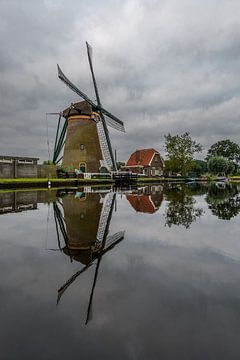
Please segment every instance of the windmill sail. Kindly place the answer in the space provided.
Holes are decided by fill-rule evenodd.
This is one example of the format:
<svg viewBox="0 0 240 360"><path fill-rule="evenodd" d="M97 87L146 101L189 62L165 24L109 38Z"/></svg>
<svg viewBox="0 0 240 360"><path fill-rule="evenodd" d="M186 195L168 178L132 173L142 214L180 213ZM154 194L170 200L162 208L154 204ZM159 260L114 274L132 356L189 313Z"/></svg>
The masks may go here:
<svg viewBox="0 0 240 360"><path fill-rule="evenodd" d="M86 101L93 107L96 107L96 104L88 98L88 96L83 92L76 87L64 74L61 69L59 65L57 65L58 72L58 76L60 80L61 80L72 90Z"/></svg>
<svg viewBox="0 0 240 360"><path fill-rule="evenodd" d="M109 220L109 216L112 209L113 202L115 201L116 195L117 194L109 193L105 196L104 203L104 204L102 208L99 224L97 235L97 240L101 242L103 241L105 235L107 224Z"/></svg>
<svg viewBox="0 0 240 360"><path fill-rule="evenodd" d="M117 168L114 157L111 144L107 127L105 118L104 117L103 113L101 110L101 103L97 85L94 72L93 70L92 57L92 49L88 43L86 42L88 57L91 72L97 101L97 103L100 113L102 122L100 123L103 125L98 127L98 133L101 134L100 145L101 146L103 155L107 164L111 171L111 168L116 171L118 169Z"/></svg>
<svg viewBox="0 0 240 360"><path fill-rule="evenodd" d="M104 161L105 165L106 166L108 170L110 170L115 167L114 166L111 155L110 153L108 144L102 122L100 121L98 122L97 123L97 129L100 145Z"/></svg>
<svg viewBox="0 0 240 360"><path fill-rule="evenodd" d="M92 58L92 47L86 42L88 58L90 67L90 69L92 76L94 87L95 92L98 106L101 107L101 105L100 98L96 81L95 76L93 69Z"/></svg>
<svg viewBox="0 0 240 360"><path fill-rule="evenodd" d="M69 88L86 101L92 106L94 110L98 110L102 112L105 115L110 118L107 121L111 127L112 127L123 132L125 132L124 125L124 123L114 115L107 110L101 106L100 107L93 102L88 96L74 85L65 75L62 71L59 65L57 65L58 71L58 75L59 79L63 81Z"/></svg>

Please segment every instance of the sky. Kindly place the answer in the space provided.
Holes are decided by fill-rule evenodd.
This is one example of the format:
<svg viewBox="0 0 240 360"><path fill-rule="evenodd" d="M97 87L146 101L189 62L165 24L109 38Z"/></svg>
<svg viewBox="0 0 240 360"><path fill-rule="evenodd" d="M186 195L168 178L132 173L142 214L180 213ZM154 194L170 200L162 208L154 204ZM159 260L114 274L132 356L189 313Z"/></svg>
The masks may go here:
<svg viewBox="0 0 240 360"><path fill-rule="evenodd" d="M125 161L135 149L153 147L164 155L164 135L189 132L193 139L201 143L205 150L196 157L203 158L208 148L216 141L228 138L239 144L240 120L240 2L236 0L108 0L101 1L93 0L0 0L0 148L0 155L15 155L39 157L41 161L49 159L47 141L49 137L51 159L57 124L57 117L51 115L46 122L46 112L57 112L66 108L71 102L80 101L78 97L58 79L56 65L60 64L63 71L79 88L95 101L95 97L87 58L85 41L89 42L93 48L93 62L102 104L125 123L126 133L110 130L113 148L117 150L118 160Z"/></svg>

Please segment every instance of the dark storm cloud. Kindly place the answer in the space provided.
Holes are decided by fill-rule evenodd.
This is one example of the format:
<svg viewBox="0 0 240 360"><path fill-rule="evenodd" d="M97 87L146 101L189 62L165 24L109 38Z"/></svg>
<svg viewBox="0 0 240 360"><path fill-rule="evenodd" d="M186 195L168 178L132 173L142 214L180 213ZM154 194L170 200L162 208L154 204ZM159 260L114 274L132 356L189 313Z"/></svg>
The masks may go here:
<svg viewBox="0 0 240 360"><path fill-rule="evenodd" d="M95 68L102 100L106 107L125 121L127 133L123 135L112 131L113 146L118 148L119 156L123 161L128 157L130 149L145 147L156 147L161 150L164 143L164 134L188 131L207 148L215 141L227 137L238 143L240 107L240 87L239 74L240 40L239 1L211 0L202 3L191 0L176 1L112 0L102 2L92 1L86 2L73 0L66 2L59 0L26 1L13 1L0 1L1 20L0 29L1 42L0 71L1 80L0 95L0 152L6 154L22 154L39 156L43 159L47 157L45 111L60 111L78 98L57 79L56 63L60 63L67 75L84 91L94 98L90 75L87 63L84 41L88 40L94 47ZM51 118L49 122L49 137L53 144L57 118Z"/></svg>

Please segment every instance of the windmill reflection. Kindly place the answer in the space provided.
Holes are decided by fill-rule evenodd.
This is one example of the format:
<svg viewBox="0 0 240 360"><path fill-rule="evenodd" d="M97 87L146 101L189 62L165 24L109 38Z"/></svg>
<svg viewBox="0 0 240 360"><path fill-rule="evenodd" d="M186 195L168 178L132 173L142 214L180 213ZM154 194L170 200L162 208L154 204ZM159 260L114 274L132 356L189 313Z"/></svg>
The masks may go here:
<svg viewBox="0 0 240 360"><path fill-rule="evenodd" d="M86 325L90 319L94 292L96 284L100 265L103 256L120 242L124 237L124 231L120 231L112 235L108 235L109 228L116 199L116 194L111 192L106 194L77 192L76 193L67 195L53 204L54 210L54 215L59 249L69 256L71 260L79 261L85 266L74 274L59 288L57 302L58 304L62 296L67 289L76 279L80 275L92 266L96 262L96 266L89 300L86 321ZM64 241L64 246L61 245L61 237Z"/></svg>
<svg viewBox="0 0 240 360"><path fill-rule="evenodd" d="M138 212L153 214L154 213L159 209L163 200L163 187L160 185L156 185L152 186L146 186L138 189L129 194L125 194L128 201L134 209Z"/></svg>

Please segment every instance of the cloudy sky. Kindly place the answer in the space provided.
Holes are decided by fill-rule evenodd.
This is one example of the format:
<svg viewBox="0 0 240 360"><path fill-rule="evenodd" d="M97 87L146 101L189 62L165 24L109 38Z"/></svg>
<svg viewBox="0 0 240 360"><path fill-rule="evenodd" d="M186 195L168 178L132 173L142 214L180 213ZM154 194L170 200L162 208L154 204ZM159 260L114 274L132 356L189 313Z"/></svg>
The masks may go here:
<svg viewBox="0 0 240 360"><path fill-rule="evenodd" d="M67 76L82 90L94 99L94 93L87 61L85 43L86 39L93 47L95 70L102 102L106 108L125 122L126 134L111 130L113 147L118 149L118 160L126 160L130 152L140 147L154 147L162 152L164 148L164 134L190 132L193 138L202 143L206 149L217 140L228 138L239 143L240 120L240 2L236 0L109 0L99 1L95 0L0 0L0 53L0 154L34 156L48 160L46 111L62 111L73 101L80 100L57 77L56 64L59 63ZM57 118L51 116L48 120L50 147L52 147L56 130Z"/></svg>

